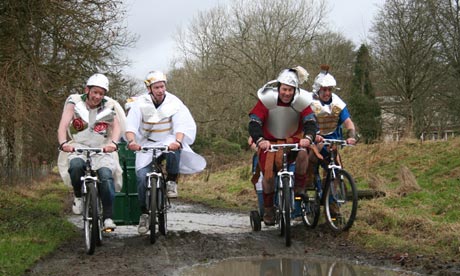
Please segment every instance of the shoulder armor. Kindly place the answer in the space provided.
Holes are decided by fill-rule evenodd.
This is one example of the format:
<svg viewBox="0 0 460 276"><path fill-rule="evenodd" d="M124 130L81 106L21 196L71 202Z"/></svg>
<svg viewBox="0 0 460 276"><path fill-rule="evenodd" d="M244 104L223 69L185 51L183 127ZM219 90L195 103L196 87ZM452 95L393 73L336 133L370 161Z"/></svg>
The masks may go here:
<svg viewBox="0 0 460 276"><path fill-rule="evenodd" d="M300 112L306 108L312 103L313 99L313 93L307 91L302 89L300 89L299 93L296 93L292 102L291 105L296 111Z"/></svg>
<svg viewBox="0 0 460 276"><path fill-rule="evenodd" d="M271 87L270 87L266 85L265 86L259 89L257 93L259 99L269 110L274 108L277 106L278 94L277 88Z"/></svg>
<svg viewBox="0 0 460 276"><path fill-rule="evenodd" d="M334 93L332 95L332 105L337 106L342 110L344 107L345 109L346 104L339 96Z"/></svg>

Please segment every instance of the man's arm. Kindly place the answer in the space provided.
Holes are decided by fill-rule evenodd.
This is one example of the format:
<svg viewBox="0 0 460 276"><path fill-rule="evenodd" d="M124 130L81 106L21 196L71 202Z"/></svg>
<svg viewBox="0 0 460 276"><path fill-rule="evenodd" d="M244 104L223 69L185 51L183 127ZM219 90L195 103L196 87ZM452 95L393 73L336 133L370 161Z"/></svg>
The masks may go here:
<svg viewBox="0 0 460 276"><path fill-rule="evenodd" d="M64 151L71 152L74 148L67 144L68 140L67 139L67 129L74 115L74 104L69 103L65 105L61 118L58 129L58 134L57 136L59 144L60 149Z"/></svg>
<svg viewBox="0 0 460 276"><path fill-rule="evenodd" d="M352 118L348 118L344 121L344 125L347 130L346 137L346 139L347 143L352 145L356 144L356 132L354 124L351 119Z"/></svg>

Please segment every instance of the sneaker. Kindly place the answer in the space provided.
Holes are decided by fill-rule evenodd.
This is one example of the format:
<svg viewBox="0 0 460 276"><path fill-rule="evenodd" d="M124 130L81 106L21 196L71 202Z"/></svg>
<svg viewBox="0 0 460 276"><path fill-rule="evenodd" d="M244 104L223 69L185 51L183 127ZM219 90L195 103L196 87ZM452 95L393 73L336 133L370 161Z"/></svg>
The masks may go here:
<svg viewBox="0 0 460 276"><path fill-rule="evenodd" d="M146 234L148 232L149 228L148 226L149 216L148 214L142 214L139 219L138 232L140 234Z"/></svg>
<svg viewBox="0 0 460 276"><path fill-rule="evenodd" d="M178 196L177 187L177 183L174 181L169 181L166 183L167 189L167 194L169 198L177 198Z"/></svg>
<svg viewBox="0 0 460 276"><path fill-rule="evenodd" d="M75 197L73 202L72 209L73 213L76 215L81 215L82 213L83 206L82 199L81 197Z"/></svg>
<svg viewBox="0 0 460 276"><path fill-rule="evenodd" d="M108 229L113 231L116 227L116 225L111 218L106 218L104 221L104 226L103 230L108 230Z"/></svg>

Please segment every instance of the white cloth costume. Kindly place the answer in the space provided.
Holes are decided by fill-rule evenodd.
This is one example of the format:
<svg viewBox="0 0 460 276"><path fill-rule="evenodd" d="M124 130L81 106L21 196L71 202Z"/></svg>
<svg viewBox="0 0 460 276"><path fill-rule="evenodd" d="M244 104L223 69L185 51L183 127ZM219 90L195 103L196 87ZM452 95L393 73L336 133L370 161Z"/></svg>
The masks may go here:
<svg viewBox="0 0 460 276"><path fill-rule="evenodd" d="M111 129L110 125L113 121L115 115L118 117L120 128L123 134L126 126L126 117L123 109L118 102L106 96L104 97L102 106L95 109L88 109L83 99L81 94L74 94L67 97L66 104L74 104L74 109L75 115L68 129L68 135L72 140L68 142L75 148L84 147L92 147L99 148L111 142ZM115 191L118 192L122 189L122 171L117 152L92 155L92 161L93 169L96 170L102 167L107 167L113 172ZM71 182L68 170L70 160L77 157L86 160L85 156L61 151L58 158L58 164L59 172L65 184L71 186Z"/></svg>
<svg viewBox="0 0 460 276"><path fill-rule="evenodd" d="M176 140L175 134L179 132L184 134L184 138L182 142L183 147L180 158L179 173L184 174L190 174L203 171L206 166L206 162L204 158L193 151L190 146L195 141L196 131L196 124L189 110L178 97L168 92L165 92L165 98L162 104L156 109L150 94L141 95L132 105L128 114L126 131L135 133L136 141L140 146L161 146L168 145ZM136 152L136 171L150 164L152 160L152 152Z"/></svg>

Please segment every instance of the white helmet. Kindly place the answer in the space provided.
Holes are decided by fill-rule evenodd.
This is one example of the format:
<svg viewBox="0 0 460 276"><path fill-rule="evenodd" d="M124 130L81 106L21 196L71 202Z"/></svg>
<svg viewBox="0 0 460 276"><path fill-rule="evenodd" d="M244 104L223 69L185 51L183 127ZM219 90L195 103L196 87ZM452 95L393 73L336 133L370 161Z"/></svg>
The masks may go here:
<svg viewBox="0 0 460 276"><path fill-rule="evenodd" d="M109 90L109 82L108 78L104 75L99 73L96 73L89 78L86 84L86 86L97 86L102 88L106 90L107 93Z"/></svg>
<svg viewBox="0 0 460 276"><path fill-rule="evenodd" d="M284 84L295 87L297 90L299 86L299 81L296 72L290 69L286 69L282 71L277 78L277 80L280 84Z"/></svg>
<svg viewBox="0 0 460 276"><path fill-rule="evenodd" d="M166 75L163 73L159 71L150 71L147 75L144 81L144 82L148 88L149 87L154 83L162 81L166 83L167 81Z"/></svg>
<svg viewBox="0 0 460 276"><path fill-rule="evenodd" d="M320 73L315 79L313 86L313 91L314 93L318 93L321 87L335 87L337 84L335 79L331 74L327 73Z"/></svg>

